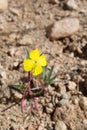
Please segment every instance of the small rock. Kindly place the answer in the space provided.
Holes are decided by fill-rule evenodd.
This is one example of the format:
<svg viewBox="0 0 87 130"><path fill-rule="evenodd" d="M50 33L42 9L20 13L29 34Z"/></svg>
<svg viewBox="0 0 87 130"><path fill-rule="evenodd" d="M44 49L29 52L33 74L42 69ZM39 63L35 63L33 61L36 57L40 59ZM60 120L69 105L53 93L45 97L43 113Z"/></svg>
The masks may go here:
<svg viewBox="0 0 87 130"><path fill-rule="evenodd" d="M73 105L69 103L60 107L59 106L55 108L57 109L54 110L53 119L53 121L58 122L56 121L61 120L65 122L67 121L67 122L71 120L72 118L72 120L76 118L75 111L75 105Z"/></svg>
<svg viewBox="0 0 87 130"><path fill-rule="evenodd" d="M20 44L25 45L27 45L32 44L32 40L30 36L29 38L29 35L24 35L20 42Z"/></svg>
<svg viewBox="0 0 87 130"><path fill-rule="evenodd" d="M19 35L15 33L11 33L9 36L9 41L12 42L13 42L18 39Z"/></svg>
<svg viewBox="0 0 87 130"><path fill-rule="evenodd" d="M79 98L74 98L73 100L72 98L73 104L78 105L79 100L77 99Z"/></svg>
<svg viewBox="0 0 87 130"><path fill-rule="evenodd" d="M25 52L23 47L22 46L20 47L14 47L10 49L9 48L8 55L10 55L11 57L15 57L13 56L17 57L21 57L22 59L25 58Z"/></svg>
<svg viewBox="0 0 87 130"><path fill-rule="evenodd" d="M44 128L44 124L40 124L38 128L38 130L46 130Z"/></svg>
<svg viewBox="0 0 87 130"><path fill-rule="evenodd" d="M13 62L13 68L16 69L18 68L16 67L18 67L20 63L18 61L14 61L16 62Z"/></svg>
<svg viewBox="0 0 87 130"><path fill-rule="evenodd" d="M14 48L9 49L8 54L13 57L14 55L15 57L15 53L17 50L17 48L13 47Z"/></svg>
<svg viewBox="0 0 87 130"><path fill-rule="evenodd" d="M47 114L51 114L53 111L53 109L48 107L46 107L46 112Z"/></svg>
<svg viewBox="0 0 87 130"><path fill-rule="evenodd" d="M53 108L53 104L52 103L48 103L47 105L49 108Z"/></svg>
<svg viewBox="0 0 87 130"><path fill-rule="evenodd" d="M58 103L59 106L62 106L69 103L70 102L66 99L61 99Z"/></svg>
<svg viewBox="0 0 87 130"><path fill-rule="evenodd" d="M76 89L76 85L75 82L71 81L69 81L67 86L68 90L72 91Z"/></svg>
<svg viewBox="0 0 87 130"><path fill-rule="evenodd" d="M64 122L59 120L58 120L55 125L55 130L67 130L67 128Z"/></svg>
<svg viewBox="0 0 87 130"><path fill-rule="evenodd" d="M11 12L12 13L15 15L20 16L19 10L15 8L11 8L9 9Z"/></svg>
<svg viewBox="0 0 87 130"><path fill-rule="evenodd" d="M48 33L48 37L52 40L63 38L71 35L78 31L80 27L79 22L80 21L76 18L65 18L61 20L56 22L51 26L47 28Z"/></svg>
<svg viewBox="0 0 87 130"><path fill-rule="evenodd" d="M58 0L49 0L49 2L53 4L57 4L58 2Z"/></svg>
<svg viewBox="0 0 87 130"><path fill-rule="evenodd" d="M83 122L84 125L87 125L87 119L84 119Z"/></svg>
<svg viewBox="0 0 87 130"><path fill-rule="evenodd" d="M59 106L62 106L68 103L69 103L69 99L67 94L62 94L62 98L58 103Z"/></svg>
<svg viewBox="0 0 87 130"><path fill-rule="evenodd" d="M61 94L66 93L66 88L64 84L65 83L59 83L58 86L58 90L57 91Z"/></svg>
<svg viewBox="0 0 87 130"><path fill-rule="evenodd" d="M76 2L73 0L68 0L65 5L66 5L67 9L72 10L77 10L78 8Z"/></svg>
<svg viewBox="0 0 87 130"><path fill-rule="evenodd" d="M67 94L65 93L66 94L62 94L62 98L65 99L69 99Z"/></svg>
<svg viewBox="0 0 87 130"><path fill-rule="evenodd" d="M19 99L22 99L22 94L15 91L16 92L13 92L15 97Z"/></svg>
<svg viewBox="0 0 87 130"><path fill-rule="evenodd" d="M5 71L4 70L0 70L0 75L3 79L7 79L7 76Z"/></svg>
<svg viewBox="0 0 87 130"><path fill-rule="evenodd" d="M0 0L0 12L8 9L8 0Z"/></svg>
<svg viewBox="0 0 87 130"><path fill-rule="evenodd" d="M80 97L79 103L80 107L84 110L87 110L87 98L85 97Z"/></svg>
<svg viewBox="0 0 87 130"><path fill-rule="evenodd" d="M69 50L72 52L77 52L78 54L82 54L82 51L79 46L76 45L76 43L72 43L70 44L69 45Z"/></svg>

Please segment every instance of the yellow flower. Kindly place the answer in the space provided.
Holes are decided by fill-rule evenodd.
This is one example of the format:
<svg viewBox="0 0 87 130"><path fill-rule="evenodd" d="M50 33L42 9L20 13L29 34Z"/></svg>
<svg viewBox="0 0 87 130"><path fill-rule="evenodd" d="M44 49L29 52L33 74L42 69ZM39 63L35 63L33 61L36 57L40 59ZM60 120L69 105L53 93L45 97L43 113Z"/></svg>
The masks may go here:
<svg viewBox="0 0 87 130"><path fill-rule="evenodd" d="M43 72L43 67L47 65L46 59L44 55L40 55L40 51L36 49L37 50L32 50L29 54L29 59L25 59L23 63L24 69L24 70L28 72L31 71L33 72L31 73L35 76L37 76Z"/></svg>

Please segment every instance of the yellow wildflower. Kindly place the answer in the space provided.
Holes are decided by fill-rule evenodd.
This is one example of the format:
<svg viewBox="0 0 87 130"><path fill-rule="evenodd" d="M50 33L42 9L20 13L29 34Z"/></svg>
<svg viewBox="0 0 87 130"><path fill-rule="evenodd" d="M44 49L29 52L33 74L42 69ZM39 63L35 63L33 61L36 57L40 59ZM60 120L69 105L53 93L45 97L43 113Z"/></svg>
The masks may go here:
<svg viewBox="0 0 87 130"><path fill-rule="evenodd" d="M24 70L28 72L31 71L33 72L31 73L35 76L37 76L43 72L43 67L47 65L46 59L44 55L40 55L40 51L36 49L37 50L32 50L29 54L29 59L25 59L23 63L24 69Z"/></svg>

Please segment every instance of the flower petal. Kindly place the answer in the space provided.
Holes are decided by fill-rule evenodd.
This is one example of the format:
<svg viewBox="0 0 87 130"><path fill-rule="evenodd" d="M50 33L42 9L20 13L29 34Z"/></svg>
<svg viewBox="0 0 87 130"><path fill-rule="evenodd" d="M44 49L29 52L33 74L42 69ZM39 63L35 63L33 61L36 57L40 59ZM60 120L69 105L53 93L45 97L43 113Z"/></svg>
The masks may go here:
<svg viewBox="0 0 87 130"><path fill-rule="evenodd" d="M32 76L37 76L42 73L43 70L41 66L40 65L36 65L33 69L32 74L34 75Z"/></svg>
<svg viewBox="0 0 87 130"><path fill-rule="evenodd" d="M46 57L43 55L41 55L38 59L38 61L37 61L39 65L44 66L48 65L47 64Z"/></svg>
<svg viewBox="0 0 87 130"><path fill-rule="evenodd" d="M28 72L31 71L34 65L33 61L28 59L25 59L23 63L24 69L24 70Z"/></svg>
<svg viewBox="0 0 87 130"><path fill-rule="evenodd" d="M38 50L32 50L30 53L30 58L33 60L37 60L38 59L40 55L40 51Z"/></svg>

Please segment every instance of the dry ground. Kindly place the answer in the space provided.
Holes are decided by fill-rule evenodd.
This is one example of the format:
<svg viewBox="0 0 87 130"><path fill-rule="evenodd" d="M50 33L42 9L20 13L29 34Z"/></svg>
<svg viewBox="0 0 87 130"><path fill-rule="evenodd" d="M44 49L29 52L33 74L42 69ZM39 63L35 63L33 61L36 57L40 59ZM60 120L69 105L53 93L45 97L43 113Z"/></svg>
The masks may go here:
<svg viewBox="0 0 87 130"><path fill-rule="evenodd" d="M77 11L65 10L63 9L64 0L60 0L57 4L48 3L50 2L47 0L9 0L9 8L6 12L0 13L0 130L56 130L55 127L57 121L60 120L64 122L68 130L87 130L87 100L86 102L87 96L87 89L86 91L87 85L86 81L87 79L87 0L75 0L79 8ZM48 63L48 67L49 66L55 65L54 72L58 74L57 79L59 82L48 87L49 93L48 98L43 95L37 96L37 100L39 107L39 112L33 111L30 116L26 116L26 107L24 113L21 112L19 98L18 99L19 94L17 93L15 97L16 90L15 92L10 90L9 86L18 84L25 83L25 79L27 75L23 70L22 62L25 57L25 50L26 48L30 50L34 48L35 46L39 46L39 49L46 55ZM80 23L80 30L71 36L58 40L52 41L47 37L46 33L46 29L49 25L58 20L65 18L66 17L75 17L79 19ZM73 90L69 90L69 85L72 85L73 82L76 86ZM64 98L63 103L59 102ZM82 99L82 104L78 102ZM28 104L28 101L25 102Z"/></svg>

